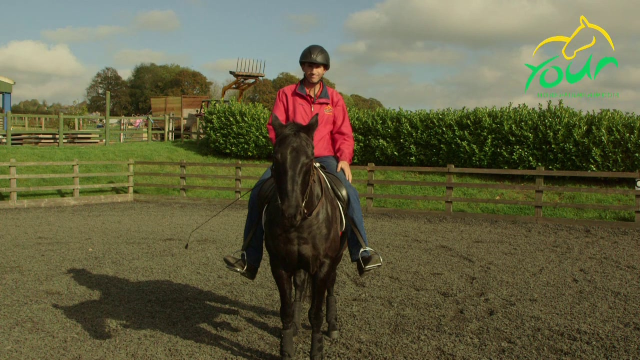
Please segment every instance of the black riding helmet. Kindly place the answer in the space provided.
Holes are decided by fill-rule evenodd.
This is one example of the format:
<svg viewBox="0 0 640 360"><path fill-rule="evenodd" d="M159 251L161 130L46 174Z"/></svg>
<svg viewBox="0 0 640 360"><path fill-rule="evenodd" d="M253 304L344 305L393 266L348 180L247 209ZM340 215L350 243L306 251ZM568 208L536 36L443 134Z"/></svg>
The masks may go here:
<svg viewBox="0 0 640 360"><path fill-rule="evenodd" d="M300 56L299 62L301 66L304 62L311 63L320 64L325 66L328 71L330 67L330 58L328 53L322 46L318 45L311 45L304 49Z"/></svg>

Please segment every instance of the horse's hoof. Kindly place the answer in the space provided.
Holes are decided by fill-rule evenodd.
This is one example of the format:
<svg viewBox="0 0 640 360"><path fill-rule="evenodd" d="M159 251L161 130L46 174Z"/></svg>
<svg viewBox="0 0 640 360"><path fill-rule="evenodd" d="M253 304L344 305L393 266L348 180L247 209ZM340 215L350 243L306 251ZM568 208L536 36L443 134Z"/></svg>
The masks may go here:
<svg viewBox="0 0 640 360"><path fill-rule="evenodd" d="M338 338L339 336L339 331L337 330L332 330L334 331L329 331L328 334L329 339L334 340Z"/></svg>

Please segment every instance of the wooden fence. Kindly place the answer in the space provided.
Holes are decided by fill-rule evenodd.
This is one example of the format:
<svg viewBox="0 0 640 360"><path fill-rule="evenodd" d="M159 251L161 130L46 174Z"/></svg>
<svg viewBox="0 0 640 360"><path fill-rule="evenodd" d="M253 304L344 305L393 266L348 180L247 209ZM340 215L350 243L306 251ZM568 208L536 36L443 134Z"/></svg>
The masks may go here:
<svg viewBox="0 0 640 360"><path fill-rule="evenodd" d="M640 228L640 172L607 172L549 171L539 167L535 170L517 170L457 168L452 165L445 167L410 167L378 166L370 163L366 166L351 166L352 171L366 170L366 179L354 177L353 184L366 184L366 191L360 193L360 197L365 199L364 213L418 213L459 217L479 217L491 219L502 219L571 224L599 225ZM130 160L126 162L85 162L76 160L72 162L50 162L46 163L26 162L21 163L13 161L0 163L0 168L9 167L9 175L0 175L0 180L9 180L9 187L0 188L0 193L10 193L9 201L0 201L0 207L34 206L135 200L134 188L158 188L179 190L180 197L187 198L187 190L227 191L234 193L236 199L252 188L243 186L243 180L252 180L252 186L259 177L242 175L242 168L266 168L268 164L218 163L158 162ZM543 215L544 208L567 208L628 211L634 214L634 221L579 220L547 217ZM612 195L626 195L633 205L585 204L551 202L543 200L545 192L573 192ZM483 214L454 211L455 203L474 203L529 206L534 208L534 216L517 215ZM516 190L533 192L534 201L455 197L453 192L457 188ZM629 188L613 188L554 186L545 185L545 179L550 177L623 179L629 183ZM460 174L529 176L535 179L535 184L471 183L455 182L455 176ZM375 207L375 199L423 200L441 202L445 205L445 211L416 210ZM376 185L382 185L442 187L446 191L444 196L389 194L375 193ZM404 181L375 179L376 172L397 171L444 174L446 181ZM18 192L73 189L73 197L64 199L28 200L20 201L17 197ZM72 172L67 174L19 174L16 169L27 166L44 166L48 165L72 166ZM74 184L62 186L19 187L17 182L21 179L41 179L45 178L74 178ZM113 164L127 165L129 171L105 173L80 173L80 165ZM125 187L129 190L125 195L80 196L80 189L113 188ZM80 185L81 177L126 176L129 181L120 183ZM223 167L235 169L235 175L226 175L188 173L188 169L195 167ZM189 185L189 179L226 179L234 186L215 186ZM175 182L171 184L156 182L134 182L136 176L151 178L176 178ZM133 171L136 165L145 166L151 165L164 169L158 172Z"/></svg>
<svg viewBox="0 0 640 360"><path fill-rule="evenodd" d="M71 145L107 145L114 143L148 141L165 141L173 140L177 137L181 139L190 138L199 140L203 137L200 118L194 119L194 125L179 117L172 118L167 115L159 117L144 116L139 117L81 116L60 114L55 115L14 114L7 112L7 131L0 127L0 145L14 146L19 145L57 146L61 147L66 144Z"/></svg>
<svg viewBox="0 0 640 360"><path fill-rule="evenodd" d="M0 194L9 193L9 201L0 201L0 208L29 207L35 207L69 205L129 201L133 201L133 171L134 161L78 161L80 160L57 162L16 162L14 158L7 162L0 162L0 168L8 168L8 175L4 175L5 171L0 174L0 184L4 181L9 180L9 187L0 187ZM73 190L72 197L45 198L24 200L17 199L19 193L51 191L60 191L63 190ZM73 185L35 186L19 186L18 180L35 179L55 179L64 178L73 179ZM82 165L118 165L127 166L127 172L110 172L90 173L79 170ZM126 194L112 194L95 196L81 196L80 191L90 189L119 188L124 186L128 189ZM71 170L70 172L33 174L34 173L20 173L18 169L35 166L40 167L57 167L61 166ZM105 183L80 184L81 179L90 178L102 178L104 177L126 177L128 181L119 183L112 182Z"/></svg>

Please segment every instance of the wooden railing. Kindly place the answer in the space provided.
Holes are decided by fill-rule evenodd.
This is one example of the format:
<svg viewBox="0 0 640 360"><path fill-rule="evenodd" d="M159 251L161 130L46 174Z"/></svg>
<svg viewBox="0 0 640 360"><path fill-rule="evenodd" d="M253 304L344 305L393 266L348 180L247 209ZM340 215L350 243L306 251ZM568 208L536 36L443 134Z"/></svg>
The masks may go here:
<svg viewBox="0 0 640 360"><path fill-rule="evenodd" d="M375 198L417 200L441 201L445 203L444 215L471 216L480 216L486 218L502 219L507 218L540 222L581 223L587 224L600 223L599 221L546 218L543 215L543 208L566 208L604 210L630 211L635 213L635 226L640 227L640 172L598 172L576 171L549 171L540 166L535 170L456 168L453 164L446 167L411 167L377 166L371 163L367 166L352 166L353 170L367 170L368 174L367 180L355 180L354 183L367 183L367 193L360 196L366 198L366 210L380 212L415 212L414 210L378 209L373 206ZM552 202L543 201L544 191L551 192L578 192L583 193L628 195L635 201L635 205L583 204ZM453 208L454 203L481 203L485 204L534 206L535 212L533 217L492 214L482 214L454 213ZM628 189L601 188L592 187L550 186L544 184L545 177L594 178L617 179L630 179ZM454 197L454 188L465 188L534 191L534 201ZM476 175L511 175L535 177L535 184L529 185L494 184L480 183L465 183L455 182L455 174ZM446 190L445 196L432 196L385 194L374 194L375 184L382 185L432 186L444 186ZM375 170L382 171L406 171L426 173L441 173L446 174L446 182L375 180ZM429 213L433 211L423 211Z"/></svg>
<svg viewBox="0 0 640 360"><path fill-rule="evenodd" d="M9 201L0 201L0 208L36 206L82 204L122 201L133 201L133 172L134 160L124 161L81 161L77 160L57 162L18 162L12 159L8 162L0 162L0 168L8 167L8 175L0 174L0 180L9 180L9 187L0 187L0 193L9 193ZM73 185L31 186L20 186L18 180L35 179L52 179L68 178L73 179ZM20 200L18 194L55 191L72 190L72 197L54 198L49 197L37 199ZM79 171L82 165L118 165L127 166L127 171L91 173ZM121 188L121 186L128 189L126 194L114 194L95 196L81 196L81 190L111 188ZM59 166L66 168L68 172L54 173L42 173L38 174L28 173L22 173L17 169L36 166L41 167ZM100 178L103 177L126 177L128 181L119 183L87 183L81 184L81 179L90 178Z"/></svg>
<svg viewBox="0 0 640 360"><path fill-rule="evenodd" d="M425 213L460 217L477 216L494 219L507 219L576 224L603 224L630 227L640 227L640 172L595 172L573 171L549 171L540 167L535 170L520 170L457 168L451 164L446 167L412 167L378 166L372 163L365 166L351 166L352 171L366 171L366 179L354 177L352 183L366 185L366 191L360 193L360 197L365 199L364 212L388 212ZM242 168L268 168L268 164L221 163L161 162L142 161L115 162L75 162L37 163L33 162L23 163L12 161L8 163L0 163L0 167L9 167L9 175L0 175L0 179L10 179L10 187L0 188L0 192L10 193L9 205L24 205L17 200L17 193L23 191L66 189L74 189L74 198L80 199L80 189L107 187L128 187L127 201L133 200L134 188L159 188L179 190L180 197L186 198L188 190L201 190L233 192L236 199L252 188L243 186L243 180L258 180L259 176L242 175ZM579 220L553 218L543 216L543 208L564 208L627 211L634 214L634 222L621 221ZM544 192L573 192L609 195L626 195L633 204L627 205L565 203L544 201ZM455 203L480 203L484 204L529 206L534 208L534 216L491 214L482 214L454 211ZM551 177L623 179L630 185L626 188L615 188L556 186L545 185L545 178ZM492 189L526 191L533 192L533 200L509 200L490 198L467 198L454 195L456 188ZM375 207L375 199L424 200L444 203L444 211L432 211ZM455 177L460 174L471 175L506 175L527 176L536 180L533 184L475 183L456 182ZM445 196L389 194L375 193L376 185L444 187ZM401 171L420 173L445 174L445 181L407 181L376 179L376 172ZM68 165L73 167L73 172L69 174L56 174L22 175L17 172L18 167L38 165ZM37 187L18 187L17 183L18 179L68 177L74 178L74 185ZM79 167L84 164L128 164L128 172L87 174L79 171ZM89 176L127 176L127 183L80 185L80 179ZM187 169L196 167L235 168L235 175L225 175L190 173ZM226 179L234 186L191 185L189 179ZM143 178L176 178L175 183L145 182L134 182L134 177ZM158 166L163 170L152 172L134 171L134 166ZM104 196L99 202L108 201L108 196ZM165 172L163 167L174 168Z"/></svg>
<svg viewBox="0 0 640 360"><path fill-rule="evenodd" d="M52 145L60 147L67 145L107 145L114 143L148 141L172 141L177 135L182 141L187 136L194 139L199 140L203 137L200 119L194 120L196 132L192 132L190 128L185 128L186 120L166 115L158 117L145 116L137 117L83 116L61 114L55 115L14 114L7 112L7 130L0 126L0 145L14 146L19 145ZM133 126L137 121L138 127Z"/></svg>

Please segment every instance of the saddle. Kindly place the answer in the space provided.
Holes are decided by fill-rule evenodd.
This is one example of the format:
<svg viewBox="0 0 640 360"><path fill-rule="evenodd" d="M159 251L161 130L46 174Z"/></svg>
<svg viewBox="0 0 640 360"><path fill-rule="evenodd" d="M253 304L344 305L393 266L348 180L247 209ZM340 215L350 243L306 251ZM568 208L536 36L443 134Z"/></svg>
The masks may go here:
<svg viewBox="0 0 640 360"><path fill-rule="evenodd" d="M354 232L358 240L362 246L362 251L371 249L367 247L360 233L350 217L345 214L349 201L348 194L346 188L338 177L326 171L325 167L319 163L315 163L316 168L327 182L341 207L341 211L343 215L344 226L350 224L350 231ZM269 177L263 184L259 190L258 197L258 208L265 210L268 203L275 200L273 195L276 195L274 177ZM244 240L242 251L244 252L260 223L264 228L263 217L261 214L260 218L252 228L249 234Z"/></svg>
<svg viewBox="0 0 640 360"><path fill-rule="evenodd" d="M317 164L317 168L327 181L335 196L344 211L347 207L349 202L347 190L339 178L335 175L326 171L326 169L323 165L315 163ZM258 195L258 208L263 209L270 202L275 192L275 185L273 177L269 177L263 184L260 189Z"/></svg>

